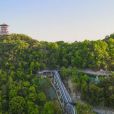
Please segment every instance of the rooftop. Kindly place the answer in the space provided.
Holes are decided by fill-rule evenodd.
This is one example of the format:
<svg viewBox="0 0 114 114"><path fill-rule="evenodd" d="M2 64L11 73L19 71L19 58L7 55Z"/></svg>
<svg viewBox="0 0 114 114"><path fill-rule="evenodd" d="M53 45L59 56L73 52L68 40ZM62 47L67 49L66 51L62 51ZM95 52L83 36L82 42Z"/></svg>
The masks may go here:
<svg viewBox="0 0 114 114"><path fill-rule="evenodd" d="M7 24L3 23L4 24L0 24L0 26L9 26Z"/></svg>

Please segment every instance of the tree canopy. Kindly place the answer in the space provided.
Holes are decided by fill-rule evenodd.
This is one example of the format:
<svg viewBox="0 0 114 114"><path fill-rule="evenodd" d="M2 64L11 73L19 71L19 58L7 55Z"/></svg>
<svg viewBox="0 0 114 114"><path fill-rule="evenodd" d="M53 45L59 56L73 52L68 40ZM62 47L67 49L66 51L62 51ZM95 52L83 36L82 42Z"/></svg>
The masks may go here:
<svg viewBox="0 0 114 114"><path fill-rule="evenodd" d="M76 73L74 72L76 69L80 69L89 68L94 70L98 70L102 69L112 71L114 68L114 35L109 35L108 39L93 41L88 41L68 43L62 41L56 42L48 42L42 41L40 42L36 40L34 40L28 36L21 34L10 34L12 35L8 35L0 36L0 113L5 113L18 114L22 113L23 114L37 114L35 113L42 114L59 114L63 113L59 109L60 107L53 105L56 101L48 99L46 94L43 90L39 83L43 79L36 78L37 74L37 71L45 69L62 69L63 79L66 75L70 76L70 74L74 75L75 77ZM92 95L96 92L101 93L99 92L104 91L100 89L101 86L108 89L109 94L107 95L111 98L107 99L107 101L111 106L113 105L114 106L113 102L111 102L114 98L114 94L111 93L113 89L113 88L110 83L107 87L104 85L99 85L97 88L95 85L91 85L90 91L91 90L92 90L91 97L93 97ZM87 79L86 75L83 80L83 78L77 79L79 83L77 84L81 84L83 82L85 82L82 84L86 84ZM75 68L71 72L65 69L68 68ZM85 90L84 85L81 88ZM86 93L84 93L85 95L86 97ZM58 107L58 112L57 110Z"/></svg>

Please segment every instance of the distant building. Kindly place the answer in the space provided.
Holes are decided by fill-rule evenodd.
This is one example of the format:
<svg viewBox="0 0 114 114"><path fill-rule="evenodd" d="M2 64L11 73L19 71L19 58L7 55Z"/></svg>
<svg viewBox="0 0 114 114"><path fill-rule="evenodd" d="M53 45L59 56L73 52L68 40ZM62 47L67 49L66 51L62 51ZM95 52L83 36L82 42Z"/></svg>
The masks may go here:
<svg viewBox="0 0 114 114"><path fill-rule="evenodd" d="M0 27L0 35L7 35L8 33L8 25L6 24L1 24Z"/></svg>

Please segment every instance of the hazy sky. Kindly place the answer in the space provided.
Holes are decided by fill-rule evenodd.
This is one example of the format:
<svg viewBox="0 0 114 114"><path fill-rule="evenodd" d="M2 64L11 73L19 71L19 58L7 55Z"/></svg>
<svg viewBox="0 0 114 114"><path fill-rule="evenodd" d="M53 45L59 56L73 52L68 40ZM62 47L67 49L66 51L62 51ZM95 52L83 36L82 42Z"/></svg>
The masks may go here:
<svg viewBox="0 0 114 114"><path fill-rule="evenodd" d="M97 39L101 39L105 37L108 34L110 34L114 32L114 0L0 0L0 23L4 23L4 22L10 25L9 30L12 33L23 33L29 35L34 38L39 40L54 41L62 40L67 41L77 41L75 40L81 41L85 39L93 40Z"/></svg>

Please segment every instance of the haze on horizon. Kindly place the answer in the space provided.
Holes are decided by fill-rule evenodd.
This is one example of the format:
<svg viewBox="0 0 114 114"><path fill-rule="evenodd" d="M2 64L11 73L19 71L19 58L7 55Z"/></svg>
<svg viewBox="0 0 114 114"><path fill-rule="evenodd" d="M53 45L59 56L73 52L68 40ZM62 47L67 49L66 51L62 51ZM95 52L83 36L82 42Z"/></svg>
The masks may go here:
<svg viewBox="0 0 114 114"><path fill-rule="evenodd" d="M82 41L86 39L91 40L103 39L105 36L110 34L114 32L114 0L3 0L1 1L0 2L0 23L4 23L4 22L10 25L9 29L11 33L21 33L29 35L35 39L40 40L53 41L57 41L61 40L73 42L71 41Z"/></svg>

